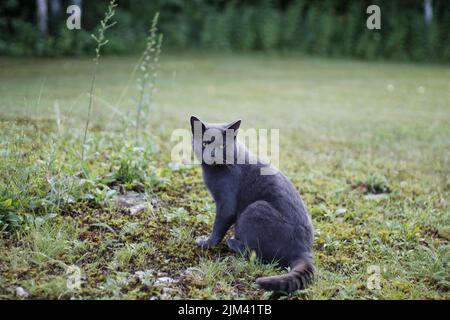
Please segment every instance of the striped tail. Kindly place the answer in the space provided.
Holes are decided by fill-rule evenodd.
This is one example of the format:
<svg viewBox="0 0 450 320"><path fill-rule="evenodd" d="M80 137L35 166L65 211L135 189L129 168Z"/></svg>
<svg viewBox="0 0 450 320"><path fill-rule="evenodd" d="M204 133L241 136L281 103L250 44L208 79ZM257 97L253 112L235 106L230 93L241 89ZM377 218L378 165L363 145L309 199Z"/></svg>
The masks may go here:
<svg viewBox="0 0 450 320"><path fill-rule="evenodd" d="M316 270L313 264L309 260L301 259L296 261L291 271L287 274L276 276L265 277L257 278L256 282L259 286L268 291L285 292L289 293L297 290L304 289L311 283L314 277Z"/></svg>

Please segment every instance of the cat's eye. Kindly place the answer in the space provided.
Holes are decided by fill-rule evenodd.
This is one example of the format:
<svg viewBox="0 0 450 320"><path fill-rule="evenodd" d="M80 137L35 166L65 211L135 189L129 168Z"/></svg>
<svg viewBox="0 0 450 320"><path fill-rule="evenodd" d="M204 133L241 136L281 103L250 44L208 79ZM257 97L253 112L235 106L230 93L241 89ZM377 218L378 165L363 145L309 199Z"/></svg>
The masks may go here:
<svg viewBox="0 0 450 320"><path fill-rule="evenodd" d="M207 142L203 142L202 145L204 147L205 147L209 144Z"/></svg>

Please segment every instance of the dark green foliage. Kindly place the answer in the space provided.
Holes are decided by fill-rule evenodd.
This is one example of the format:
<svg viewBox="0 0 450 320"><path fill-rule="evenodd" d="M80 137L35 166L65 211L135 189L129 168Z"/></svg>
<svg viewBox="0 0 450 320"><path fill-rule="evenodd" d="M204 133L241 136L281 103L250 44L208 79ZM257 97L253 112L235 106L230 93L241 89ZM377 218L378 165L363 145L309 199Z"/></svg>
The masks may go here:
<svg viewBox="0 0 450 320"><path fill-rule="evenodd" d="M0 234L4 231L11 231L17 229L20 224L21 219L20 218L16 213L12 199L7 199L3 200L0 196Z"/></svg>
<svg viewBox="0 0 450 320"><path fill-rule="evenodd" d="M285 11L281 23L282 21L281 29L282 31L280 35L281 37L282 46L286 48L298 48L301 42L301 37L304 25L304 17L305 1L295 1L290 4Z"/></svg>
<svg viewBox="0 0 450 320"><path fill-rule="evenodd" d="M121 161L120 166L114 177L120 183L130 184L131 183L142 180L141 172L142 172L140 168L134 162L133 164L131 160L125 159Z"/></svg>
<svg viewBox="0 0 450 320"><path fill-rule="evenodd" d="M272 50L278 48L280 42L281 36L281 12L274 7L272 1L266 0L263 4L261 8L258 9L257 20L257 25L259 44L260 48L264 50Z"/></svg>
<svg viewBox="0 0 450 320"><path fill-rule="evenodd" d="M238 19L236 31L236 48L240 50L250 50L254 48L256 43L256 10L251 7L244 7L238 15Z"/></svg>
<svg viewBox="0 0 450 320"><path fill-rule="evenodd" d="M381 59L449 62L450 55L450 3L443 0L433 0L433 21L428 24L424 21L423 0L401 1L378 0L374 1L347 0L343 1L321 0L277 0L227 1L175 0L165 1L121 0L117 12L118 27L111 32L110 41L105 53L123 54L143 51L142 39L155 12L160 12L160 28L165 38L165 47L173 49L204 49L218 51L243 51L258 50L271 51L281 49L325 56L346 56L364 59ZM59 23L50 24L50 29L57 25L57 30L50 30L50 36L41 35L35 25L35 4L28 1L11 0L0 3L0 55L22 56L79 55L92 53L93 45L90 36L107 5L107 1L83 1L82 30L70 31L65 28L66 15L63 11ZM380 5L381 10L382 30L370 30L366 29L367 7L372 4ZM64 10L69 1L62 1Z"/></svg>

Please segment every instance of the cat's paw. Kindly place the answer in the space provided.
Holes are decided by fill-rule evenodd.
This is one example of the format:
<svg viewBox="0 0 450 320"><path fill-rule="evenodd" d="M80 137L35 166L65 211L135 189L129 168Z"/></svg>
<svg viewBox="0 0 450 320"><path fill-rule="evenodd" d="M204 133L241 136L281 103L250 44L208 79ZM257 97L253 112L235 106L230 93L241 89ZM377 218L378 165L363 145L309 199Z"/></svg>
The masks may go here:
<svg viewBox="0 0 450 320"><path fill-rule="evenodd" d="M212 245L209 237L207 236L202 236L198 238L197 238L196 242L198 246L204 249L212 247Z"/></svg>
<svg viewBox="0 0 450 320"><path fill-rule="evenodd" d="M236 253L240 253L243 254L245 253L247 248L243 242L237 239L234 238L230 238L232 239L227 240L227 245L230 250Z"/></svg>

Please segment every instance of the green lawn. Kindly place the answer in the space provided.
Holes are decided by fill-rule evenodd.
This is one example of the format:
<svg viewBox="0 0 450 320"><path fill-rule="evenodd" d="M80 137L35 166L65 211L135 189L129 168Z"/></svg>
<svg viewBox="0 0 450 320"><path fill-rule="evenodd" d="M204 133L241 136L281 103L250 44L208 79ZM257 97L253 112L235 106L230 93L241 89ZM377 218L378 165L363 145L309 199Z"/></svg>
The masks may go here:
<svg viewBox="0 0 450 320"><path fill-rule="evenodd" d="M188 127L190 113L208 121L230 121L241 118L243 128L280 128L280 167L298 188L312 216L316 231L315 254L318 275L312 287L286 297L295 299L449 299L450 179L450 70L449 66L359 62L270 55L163 55L151 117L140 142L135 142L136 82L131 73L138 58L102 58L84 162L79 159L87 111L93 61L70 59L26 60L0 59L0 220L18 224L12 231L5 231L0 239L0 298L136 298L140 299L161 298L277 298L257 288L253 281L257 276L286 272L273 265L262 265L256 259L247 260L229 253L224 246L202 252L195 244L195 238L210 232L214 214L214 203L202 183L200 167L176 167L170 163L170 152L175 143L170 141L172 130ZM116 195L135 190L145 198L145 210L134 214L116 204ZM73 276L71 265L81 269L81 289L66 286ZM367 287L379 267L381 288L372 290Z"/></svg>

